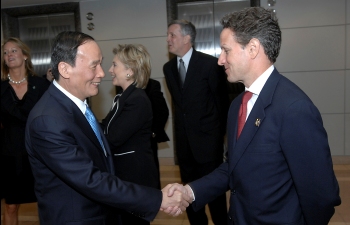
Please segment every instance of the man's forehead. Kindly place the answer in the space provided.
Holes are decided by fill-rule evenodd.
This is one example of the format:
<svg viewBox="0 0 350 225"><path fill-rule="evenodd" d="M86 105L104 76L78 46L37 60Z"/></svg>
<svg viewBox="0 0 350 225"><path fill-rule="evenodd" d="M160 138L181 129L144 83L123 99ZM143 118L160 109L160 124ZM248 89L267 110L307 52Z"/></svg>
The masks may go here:
<svg viewBox="0 0 350 225"><path fill-rule="evenodd" d="M234 38L231 31L231 33L224 33L222 32L220 36L220 46L223 47L229 47L232 43L233 40L234 42Z"/></svg>
<svg viewBox="0 0 350 225"><path fill-rule="evenodd" d="M77 52L77 57L79 56L86 57L90 57L101 56L102 54L100 49L96 42L91 42L93 41L82 44L78 47Z"/></svg>
<svg viewBox="0 0 350 225"><path fill-rule="evenodd" d="M78 45L77 51L87 51L85 50L91 48L92 44L93 46L94 41L87 40L89 41L86 41L79 46Z"/></svg>
<svg viewBox="0 0 350 225"><path fill-rule="evenodd" d="M233 30L232 30L228 28L224 28L221 32L221 36L223 34L230 35L234 35L234 34Z"/></svg>
<svg viewBox="0 0 350 225"><path fill-rule="evenodd" d="M226 29L222 30L222 31L220 35L220 39L231 40L233 39L234 41L235 37L235 33L231 30L229 29Z"/></svg>
<svg viewBox="0 0 350 225"><path fill-rule="evenodd" d="M174 24L168 27L170 28L167 30L174 32L182 30L181 29L180 25L176 24Z"/></svg>

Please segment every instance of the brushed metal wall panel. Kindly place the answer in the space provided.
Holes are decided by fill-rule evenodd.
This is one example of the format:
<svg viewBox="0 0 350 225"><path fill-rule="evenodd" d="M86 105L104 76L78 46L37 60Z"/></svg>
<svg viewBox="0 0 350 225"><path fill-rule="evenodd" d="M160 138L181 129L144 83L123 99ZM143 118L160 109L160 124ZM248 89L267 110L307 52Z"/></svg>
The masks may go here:
<svg viewBox="0 0 350 225"><path fill-rule="evenodd" d="M220 21L223 16L234 11L237 11L250 6L250 1L222 1L214 0L211 2L206 1L204 2L195 2L179 3L177 4L178 14L178 19L185 19L190 21L194 24L196 28L197 34L195 42L195 46L196 50L218 57L221 53L220 42L220 35L222 28Z"/></svg>
<svg viewBox="0 0 350 225"><path fill-rule="evenodd" d="M73 13L67 13L63 14L46 15L36 16L22 17L18 19L19 25L20 38L30 47L31 51L32 60L34 67L35 72L40 76L46 74L47 69L50 67L51 53L51 46L53 38L60 32L70 30L75 31L75 21Z"/></svg>

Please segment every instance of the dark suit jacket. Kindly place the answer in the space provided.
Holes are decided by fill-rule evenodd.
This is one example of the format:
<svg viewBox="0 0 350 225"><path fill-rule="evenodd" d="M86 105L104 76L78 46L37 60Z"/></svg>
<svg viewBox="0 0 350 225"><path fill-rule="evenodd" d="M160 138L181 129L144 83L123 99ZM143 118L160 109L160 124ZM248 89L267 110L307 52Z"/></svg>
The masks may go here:
<svg viewBox="0 0 350 225"><path fill-rule="evenodd" d="M145 87L145 91L151 102L152 106L153 115L152 126L152 133L154 133L154 138L152 138L153 141L159 143L169 141L169 138L166 133L164 129L168 119L169 115L169 110L166 103L165 99L161 90L160 82L156 80L150 78L146 88Z"/></svg>
<svg viewBox="0 0 350 225"><path fill-rule="evenodd" d="M158 181L157 168L153 158L153 153L150 140L151 136L152 116L152 108L151 103L143 89L136 88L135 85L130 85L122 94L119 100L119 107L114 107L102 121L101 125L103 129L110 146L113 157L115 168L115 172L118 177L124 180L148 186L157 188Z"/></svg>
<svg viewBox="0 0 350 225"><path fill-rule="evenodd" d="M103 141L108 155L106 158L98 140L85 117L77 106L65 95L52 84L30 113L26 128L26 146L36 182L35 188L38 201L40 224L61 225L65 224L78 225L107 225L106 219L110 206L127 210L150 221L154 219L159 210L162 199L162 193L158 190L140 186L123 181L114 175L114 170L111 153L107 141L103 136Z"/></svg>
<svg viewBox="0 0 350 225"><path fill-rule="evenodd" d="M238 113L242 95L238 96L232 103L229 111L228 126L228 162L223 164L211 174L190 184L194 191L196 199L193 205L196 209L202 207L206 202L229 189L231 193L229 215L235 223L240 225L253 224L290 224L327 225L334 212L334 206L340 205L339 188L333 169L326 131L323 127L321 115L310 99L297 86L281 75L275 69L264 86L247 120L239 139L236 142L237 123ZM260 124L255 122L260 119Z"/></svg>
<svg viewBox="0 0 350 225"><path fill-rule="evenodd" d="M193 154L198 163L204 163L215 160L223 155L223 138L225 134L227 113L229 102L227 89L226 76L222 67L217 64L218 59L212 56L193 50L187 71L185 82L183 88L180 84L177 65L177 58L175 57L164 65L163 70L168 88L173 100L176 149L180 164L181 151L185 150L185 145L184 140L188 139Z"/></svg>

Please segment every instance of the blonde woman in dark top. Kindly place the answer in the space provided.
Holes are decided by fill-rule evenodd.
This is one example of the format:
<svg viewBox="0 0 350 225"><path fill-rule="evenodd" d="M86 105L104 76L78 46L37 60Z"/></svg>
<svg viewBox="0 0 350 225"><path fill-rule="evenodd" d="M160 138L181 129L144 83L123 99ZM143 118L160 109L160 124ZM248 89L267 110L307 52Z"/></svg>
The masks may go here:
<svg viewBox="0 0 350 225"><path fill-rule="evenodd" d="M150 100L144 90L148 82L151 72L151 67L150 56L145 47L141 45L135 45L129 44L127 45L120 45L112 51L115 55L111 67L109 71L112 77L112 82L114 86L118 86L122 89L115 97L110 111L106 117L102 121L102 127L109 143L113 158L115 169L115 174L123 180L132 182L146 186L157 188L159 180L156 164L154 160L151 146L152 124L152 108ZM126 212L122 214L123 225L135 225L150 224L149 222Z"/></svg>
<svg viewBox="0 0 350 225"><path fill-rule="evenodd" d="M35 74L31 60L30 49L24 42L19 39L11 36L2 43L1 72L1 126L3 138L1 153L2 190L1 197L5 199L5 204L3 218L4 225L13 224L18 224L18 211L21 203L29 203L37 201L34 191L34 180L25 147L25 127L28 115L30 111L41 97L50 84L44 79Z"/></svg>

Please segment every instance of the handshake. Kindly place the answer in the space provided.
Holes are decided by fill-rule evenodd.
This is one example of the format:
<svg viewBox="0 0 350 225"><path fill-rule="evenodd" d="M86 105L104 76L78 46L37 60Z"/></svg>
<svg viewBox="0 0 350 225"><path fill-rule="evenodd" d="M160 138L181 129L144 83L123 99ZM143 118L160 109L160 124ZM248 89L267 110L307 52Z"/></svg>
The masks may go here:
<svg viewBox="0 0 350 225"><path fill-rule="evenodd" d="M184 185L181 184L176 183L172 184L169 184L166 186L161 190L163 195L160 211L162 211L170 215L175 216L182 214L182 212L186 210L186 209L194 200L194 198L192 190L189 185L182 186Z"/></svg>

